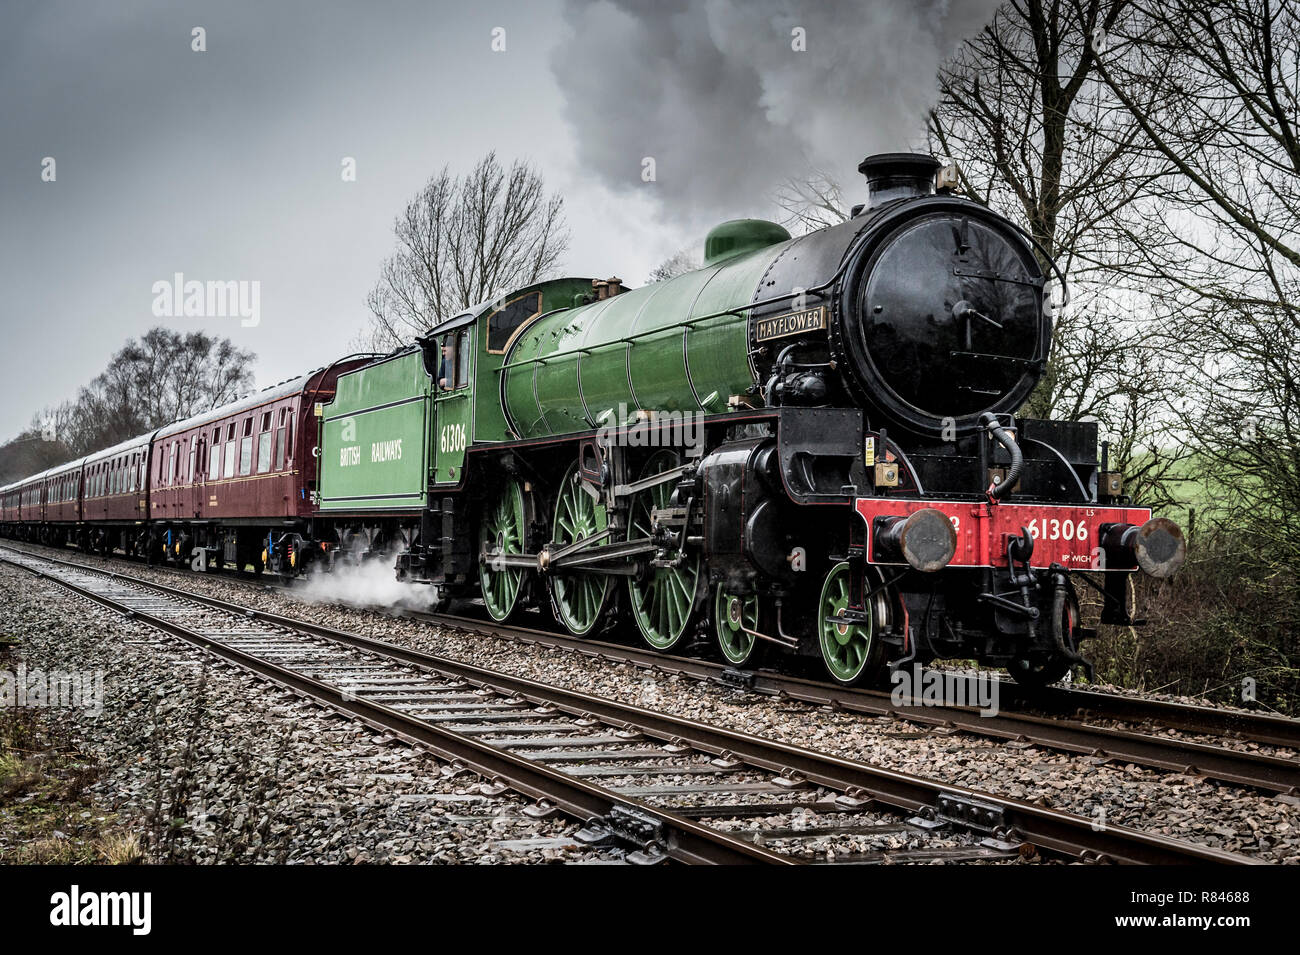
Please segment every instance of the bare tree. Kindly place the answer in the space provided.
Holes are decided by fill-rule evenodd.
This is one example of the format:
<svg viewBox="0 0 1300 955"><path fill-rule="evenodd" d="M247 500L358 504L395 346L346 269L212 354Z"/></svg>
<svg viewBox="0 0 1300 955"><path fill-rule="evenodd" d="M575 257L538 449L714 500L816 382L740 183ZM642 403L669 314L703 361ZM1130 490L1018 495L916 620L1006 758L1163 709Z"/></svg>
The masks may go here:
<svg viewBox="0 0 1300 955"><path fill-rule="evenodd" d="M48 413L56 436L75 455L87 454L161 426L225 404L252 387L253 353L236 348L231 341L197 332L185 334L157 326L138 339L131 339L111 358L105 371L80 390L77 398Z"/></svg>
<svg viewBox="0 0 1300 955"><path fill-rule="evenodd" d="M1036 242L1045 266L1050 257L1069 275L1071 304L1054 315L1054 343L1048 366L1026 409L1033 416L1098 420L1111 444L1112 463L1139 478L1129 488L1155 502L1166 500L1180 443L1168 434L1170 398L1178 392L1177 364L1164 350L1147 303L1149 288L1133 274L1142 254L1131 246L1158 205L1153 185L1169 172L1168 161L1142 148L1140 129L1102 82L1097 71L1095 39L1138 17L1128 0L1010 0L983 31L966 41L939 74L941 97L928 122L932 149L957 161L963 194L1015 218Z"/></svg>
<svg viewBox="0 0 1300 955"><path fill-rule="evenodd" d="M662 262L651 271L648 281L653 283L663 281L684 273L698 269L702 266L702 258L699 252L695 249L687 247L680 250Z"/></svg>
<svg viewBox="0 0 1300 955"><path fill-rule="evenodd" d="M511 290L551 276L568 244L561 196L547 193L540 173L521 160L504 169L493 152L484 157L465 176L454 176L446 166L432 177L395 220L396 251L382 264L381 275L366 301L371 313L368 344L382 349L401 346L442 318Z"/></svg>
<svg viewBox="0 0 1300 955"><path fill-rule="evenodd" d="M58 429L53 414L37 414L28 428L14 438L0 445L0 485L5 485L65 462L74 457L74 452L57 436L63 432Z"/></svg>
<svg viewBox="0 0 1300 955"><path fill-rule="evenodd" d="M784 213L781 223L791 229L803 233L811 232L845 221L849 216L849 209L845 204L841 185L828 173L816 167L810 167L802 176L788 178L778 188L773 198L775 203Z"/></svg>
<svg viewBox="0 0 1300 955"><path fill-rule="evenodd" d="M1238 0L1215 4L1175 0L1134 0L1142 25L1120 23L1106 36L1097 68L1110 91L1139 129L1141 146L1174 170L1160 185L1164 212L1144 234L1138 272L1163 290L1156 306L1166 314L1172 331L1170 349L1182 348L1185 376L1196 384L1195 398L1183 406L1187 431L1197 450L1219 514L1233 528L1250 528L1277 559L1300 565L1300 338L1300 56L1300 11L1292 0Z"/></svg>

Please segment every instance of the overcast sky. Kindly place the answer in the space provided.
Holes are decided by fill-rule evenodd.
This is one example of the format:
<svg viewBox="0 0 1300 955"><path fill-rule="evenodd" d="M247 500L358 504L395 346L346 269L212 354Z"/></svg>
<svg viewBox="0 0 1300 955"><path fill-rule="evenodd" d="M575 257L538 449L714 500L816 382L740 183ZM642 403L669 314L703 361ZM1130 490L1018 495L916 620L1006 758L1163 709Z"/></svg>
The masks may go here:
<svg viewBox="0 0 1300 955"><path fill-rule="evenodd" d="M159 323L224 335L256 353L259 388L340 356L366 321L365 296L392 244L392 218L426 178L444 164L463 171L488 150L533 162L565 200L572 242L564 264L567 274L622 277L634 284L681 246L701 242L708 223L737 215L771 215L766 184L798 153L847 175L867 151L916 147L924 108L933 95L933 68L962 34L979 27L992 5L984 0L962 2L879 0L799 2L712 0L708 3L563 0L457 3L120 0L0 0L0 318L3 322L0 441L24 429L39 410L73 396L126 340ZM238 318L155 318L153 285L179 272L196 281L260 281L260 325L245 329ZM806 24L807 57L788 57L792 30ZM658 181L642 182L643 157L658 156ZM192 51L193 28L206 30L206 52ZM356 161L356 182L341 177L344 156ZM56 181L41 180L45 157L55 159ZM504 29L505 52L492 50L496 28ZM851 180L848 201L863 191Z"/></svg>

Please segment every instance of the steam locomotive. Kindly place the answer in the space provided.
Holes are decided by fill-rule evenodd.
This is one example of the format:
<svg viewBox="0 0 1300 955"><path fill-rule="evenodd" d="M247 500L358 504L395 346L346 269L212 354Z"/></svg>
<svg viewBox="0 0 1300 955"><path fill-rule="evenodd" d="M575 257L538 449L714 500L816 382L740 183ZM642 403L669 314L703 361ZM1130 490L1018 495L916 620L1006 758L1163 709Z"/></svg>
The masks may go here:
<svg viewBox="0 0 1300 955"><path fill-rule="evenodd" d="M498 622L539 608L577 637L632 626L657 651L678 651L708 643L735 668L754 668L765 655L820 657L831 680L848 685L878 678L886 666L955 657L1003 667L1024 684L1049 684L1085 660L1079 585L1098 589L1103 623L1131 624L1127 595L1133 572L1171 576L1185 560L1185 542L1177 525L1130 503L1098 447L1097 424L1017 417L1045 368L1052 341L1051 261L1013 222L951 192L952 175L930 156L888 153L863 160L869 198L843 223L793 239L780 225L755 219L723 223L707 235L704 267L639 289L625 290L620 280L560 279L530 285L441 321L409 347L370 361L349 357L292 386L304 432L295 504L234 515L207 512L207 486L231 479L211 444L198 446L199 469L189 468L192 502L163 515L148 509L157 450L146 440L134 534L148 554L179 561L252 563L286 575L330 570L349 563L392 559L398 578L426 588L432 605L477 598ZM198 441L253 433L242 408L189 424ZM7 533L31 534L21 484L1 491ZM13 493L21 503L15 522L7 505Z"/></svg>

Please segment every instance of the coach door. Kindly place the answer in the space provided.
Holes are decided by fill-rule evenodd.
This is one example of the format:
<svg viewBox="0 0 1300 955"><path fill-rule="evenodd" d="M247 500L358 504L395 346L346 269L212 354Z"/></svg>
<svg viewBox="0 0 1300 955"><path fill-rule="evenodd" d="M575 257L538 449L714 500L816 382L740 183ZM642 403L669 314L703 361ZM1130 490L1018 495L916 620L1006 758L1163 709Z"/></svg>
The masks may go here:
<svg viewBox="0 0 1300 955"><path fill-rule="evenodd" d="M202 518L207 491L206 486L207 443L205 430L191 436L189 493L190 497L189 512L195 518Z"/></svg>
<svg viewBox="0 0 1300 955"><path fill-rule="evenodd" d="M462 480L465 456L471 433L473 364L474 356L474 326L446 333L440 343L440 360L434 395L434 485L459 485Z"/></svg>

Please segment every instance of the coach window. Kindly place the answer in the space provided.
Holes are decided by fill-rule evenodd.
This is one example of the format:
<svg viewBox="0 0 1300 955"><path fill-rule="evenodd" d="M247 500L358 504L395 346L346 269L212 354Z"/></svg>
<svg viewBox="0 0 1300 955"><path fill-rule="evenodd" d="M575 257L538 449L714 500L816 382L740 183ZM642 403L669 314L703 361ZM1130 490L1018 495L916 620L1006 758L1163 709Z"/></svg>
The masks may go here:
<svg viewBox="0 0 1300 955"><path fill-rule="evenodd" d="M252 434L253 418L250 416L243 421L240 448L239 475L244 476L250 474L252 469L253 435Z"/></svg>
<svg viewBox="0 0 1300 955"><path fill-rule="evenodd" d="M286 465L291 467L294 459L294 434L295 412L291 409L287 415L285 432L286 456Z"/></svg>
<svg viewBox="0 0 1300 955"><path fill-rule="evenodd" d="M278 471L284 467L285 457L285 443L286 431L285 426L287 418L287 409L282 408L279 412L278 422L278 426L275 433L275 460L274 469Z"/></svg>
<svg viewBox="0 0 1300 955"><path fill-rule="evenodd" d="M213 481L219 479L220 475L221 453L220 443L221 429L218 427L212 431L211 443L209 451L208 480Z"/></svg>
<svg viewBox="0 0 1300 955"><path fill-rule="evenodd" d="M223 473L227 479L235 475L235 465L236 461L237 445L235 441L235 433L236 425L232 423L227 426L226 439L225 460Z"/></svg>
<svg viewBox="0 0 1300 955"><path fill-rule="evenodd" d="M271 431L272 416L271 412L266 412L262 415L258 441L258 455L257 472L261 474L270 470L272 457L272 443L273 437Z"/></svg>

